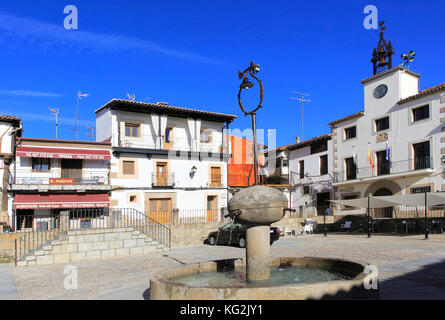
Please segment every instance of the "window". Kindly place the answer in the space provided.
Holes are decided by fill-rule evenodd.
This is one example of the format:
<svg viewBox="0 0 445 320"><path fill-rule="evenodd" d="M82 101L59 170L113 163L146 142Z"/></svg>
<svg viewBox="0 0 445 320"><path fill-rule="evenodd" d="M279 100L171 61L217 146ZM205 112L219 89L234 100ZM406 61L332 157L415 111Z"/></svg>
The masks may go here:
<svg viewBox="0 0 445 320"><path fill-rule="evenodd" d="M383 118L375 120L375 128L376 132L377 132L389 129L389 117L384 117L386 118Z"/></svg>
<svg viewBox="0 0 445 320"><path fill-rule="evenodd" d="M200 137L200 142L203 143L210 143L211 141L211 132L205 130L201 132Z"/></svg>
<svg viewBox="0 0 445 320"><path fill-rule="evenodd" d="M310 193L310 187L308 186L303 186L303 194L306 195Z"/></svg>
<svg viewBox="0 0 445 320"><path fill-rule="evenodd" d="M132 203L136 203L137 201L137 195L130 195L129 198L129 202Z"/></svg>
<svg viewBox="0 0 445 320"><path fill-rule="evenodd" d="M133 161L123 161L123 174L126 175L134 175L135 173L135 162Z"/></svg>
<svg viewBox="0 0 445 320"><path fill-rule="evenodd" d="M377 175L382 175L389 174L390 172L390 164L389 160L386 159L386 151L387 150L383 151L376 152L377 162Z"/></svg>
<svg viewBox="0 0 445 320"><path fill-rule="evenodd" d="M50 159L42 158L32 158L32 171L35 172L46 172L50 171Z"/></svg>
<svg viewBox="0 0 445 320"><path fill-rule="evenodd" d="M304 160L300 160L302 161L299 161L299 178L302 179L304 178Z"/></svg>
<svg viewBox="0 0 445 320"><path fill-rule="evenodd" d="M412 109L412 116L413 122L414 122L429 118L429 105L424 105L426 106L423 106L415 108Z"/></svg>
<svg viewBox="0 0 445 320"><path fill-rule="evenodd" d="M288 159L282 159L282 165L283 167L287 167L288 165Z"/></svg>
<svg viewBox="0 0 445 320"><path fill-rule="evenodd" d="M414 170L418 170L430 168L430 143L431 142L428 141L420 143L414 144L413 143L414 163Z"/></svg>
<svg viewBox="0 0 445 320"><path fill-rule="evenodd" d="M135 124L125 123L125 136L130 137L138 137L139 135L139 130L140 126L139 124Z"/></svg>
<svg viewBox="0 0 445 320"><path fill-rule="evenodd" d="M345 129L345 140L347 140L352 139L356 137L356 126L348 128Z"/></svg>
<svg viewBox="0 0 445 320"><path fill-rule="evenodd" d="M410 193L413 194L429 192L431 192L431 186L427 186L423 187L416 187L410 188Z"/></svg>
<svg viewBox="0 0 445 320"><path fill-rule="evenodd" d="M172 128L167 128L165 132L165 143L170 143L171 141L171 134Z"/></svg>
<svg viewBox="0 0 445 320"><path fill-rule="evenodd" d="M357 170L356 165L354 162L354 160L352 157L350 158L345 159L346 169L346 179L348 180L352 180L356 179L357 174Z"/></svg>
<svg viewBox="0 0 445 320"><path fill-rule="evenodd" d="M328 174L328 155L324 155L320 157L320 175L324 175Z"/></svg>

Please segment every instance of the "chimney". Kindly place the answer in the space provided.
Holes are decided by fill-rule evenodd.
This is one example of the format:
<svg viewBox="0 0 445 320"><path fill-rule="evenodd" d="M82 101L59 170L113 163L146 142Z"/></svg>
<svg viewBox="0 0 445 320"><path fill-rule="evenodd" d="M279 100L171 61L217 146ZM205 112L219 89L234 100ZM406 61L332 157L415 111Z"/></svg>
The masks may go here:
<svg viewBox="0 0 445 320"><path fill-rule="evenodd" d="M160 106L168 106L168 102L157 102L156 104Z"/></svg>
<svg viewBox="0 0 445 320"><path fill-rule="evenodd" d="M300 137L297 136L295 141L297 145L298 144L301 142L301 141Z"/></svg>

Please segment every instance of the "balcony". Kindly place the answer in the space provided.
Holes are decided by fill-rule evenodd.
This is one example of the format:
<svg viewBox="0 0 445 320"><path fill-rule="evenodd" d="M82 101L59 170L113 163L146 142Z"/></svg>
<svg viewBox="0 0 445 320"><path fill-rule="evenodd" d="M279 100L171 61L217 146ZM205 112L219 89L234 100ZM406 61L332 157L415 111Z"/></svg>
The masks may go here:
<svg viewBox="0 0 445 320"><path fill-rule="evenodd" d="M150 135L141 135L137 137L122 136L117 145L121 148L141 149L158 150L162 150L167 151L171 150L176 151L188 151L186 152L194 151L206 153L228 153L229 147L225 146L220 143L203 143L198 141L198 144L196 148L192 148L192 145L190 139L186 137L172 137L170 141L166 141L162 138Z"/></svg>
<svg viewBox="0 0 445 320"><path fill-rule="evenodd" d="M16 170L15 174L11 171L10 179L10 183L12 186L12 190L32 190L36 189L61 190L75 190L79 189L100 190L108 190L111 188L109 184L109 177L108 170L96 171L91 171L87 169L53 169L48 172L35 172L28 170Z"/></svg>
<svg viewBox="0 0 445 320"><path fill-rule="evenodd" d="M432 157L419 157L419 158L397 161L390 164L387 162L375 165L373 171L371 166L359 168L354 172L353 170L336 172L333 179L334 184L337 184L349 182L355 182L363 180L376 179L383 177L392 177L400 175L413 175L420 174L432 171Z"/></svg>
<svg viewBox="0 0 445 320"><path fill-rule="evenodd" d="M174 174L152 174L152 186L155 187L169 187L171 188L175 186L175 183Z"/></svg>

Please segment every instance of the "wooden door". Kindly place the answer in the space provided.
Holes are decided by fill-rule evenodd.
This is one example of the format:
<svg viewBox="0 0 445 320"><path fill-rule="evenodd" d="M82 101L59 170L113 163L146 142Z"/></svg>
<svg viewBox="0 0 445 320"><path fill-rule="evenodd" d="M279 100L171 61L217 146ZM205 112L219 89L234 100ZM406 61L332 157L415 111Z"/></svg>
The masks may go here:
<svg viewBox="0 0 445 320"><path fill-rule="evenodd" d="M150 218L155 221L162 224L170 224L171 220L171 199L169 198L167 199L150 199L149 202L149 206L150 210L149 215Z"/></svg>
<svg viewBox="0 0 445 320"><path fill-rule="evenodd" d="M156 167L156 185L159 186L167 186L167 163L157 163Z"/></svg>
<svg viewBox="0 0 445 320"><path fill-rule="evenodd" d="M217 197L215 196L208 196L207 199L207 220L208 222L215 221L217 217Z"/></svg>
<svg viewBox="0 0 445 320"><path fill-rule="evenodd" d="M222 180L221 175L221 168L219 167L211 167L211 187L220 187L222 186L221 181Z"/></svg>

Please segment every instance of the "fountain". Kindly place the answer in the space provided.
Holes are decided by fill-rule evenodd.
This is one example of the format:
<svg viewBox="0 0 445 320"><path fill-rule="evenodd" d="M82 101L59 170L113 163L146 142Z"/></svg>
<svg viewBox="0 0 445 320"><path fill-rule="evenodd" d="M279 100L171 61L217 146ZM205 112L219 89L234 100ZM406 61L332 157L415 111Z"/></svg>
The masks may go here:
<svg viewBox="0 0 445 320"><path fill-rule="evenodd" d="M231 219L247 226L246 243L246 259L232 259L188 265L164 271L153 276L150 281L150 299L155 300L233 300L268 300L338 298L374 298L377 290L366 290L364 283L365 278L377 279L376 270L369 274L365 272L365 265L344 260L320 258L294 258L288 257L270 258L270 225L281 220L284 216L288 200L280 190L258 184L257 160L256 153L256 112L261 106L263 95L262 83L255 75L260 67L252 62L249 68L239 74L239 80L243 79L238 96L240 106L245 115L252 115L255 186L240 191L229 201L228 208ZM261 93L259 106L251 112L245 111L240 98L242 89L248 89L254 86L246 76L247 72L259 82Z"/></svg>

